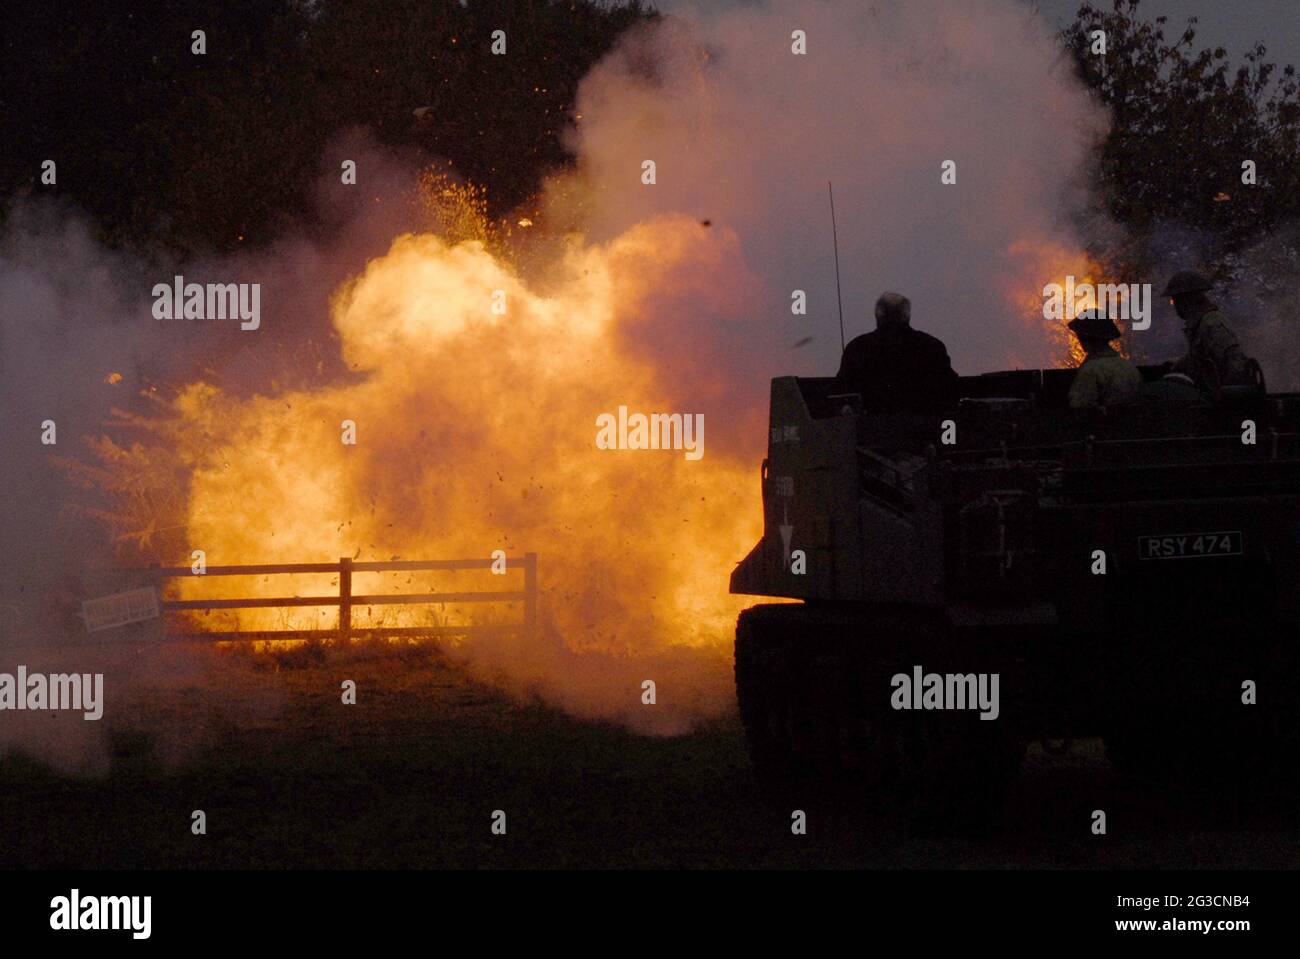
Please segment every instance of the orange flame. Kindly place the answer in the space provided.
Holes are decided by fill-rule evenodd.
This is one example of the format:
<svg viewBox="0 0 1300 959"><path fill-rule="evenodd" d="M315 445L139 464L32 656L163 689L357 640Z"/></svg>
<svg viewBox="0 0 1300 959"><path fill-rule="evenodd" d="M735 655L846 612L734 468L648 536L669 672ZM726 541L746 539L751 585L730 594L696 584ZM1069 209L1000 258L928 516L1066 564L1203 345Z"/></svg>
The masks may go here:
<svg viewBox="0 0 1300 959"><path fill-rule="evenodd" d="M1065 325L1076 313L1098 308L1095 286L1106 282L1103 268L1083 251L1069 247L1054 239L1025 239L1013 243L1006 251L1008 257L1018 264L1004 286L1006 300L1018 314L1043 325L1055 349L1058 367L1079 366L1086 354ZM1064 287L1069 276L1074 276L1075 285L1083 288L1073 304L1066 304L1066 314L1060 322L1044 318L1044 287L1055 282Z"/></svg>
<svg viewBox="0 0 1300 959"><path fill-rule="evenodd" d="M728 644L742 598L727 595L727 574L762 533L752 449L741 456L708 439L723 434L722 424L706 423L704 458L689 462L681 450L598 450L596 417L621 405L648 412L690 412L691 384L672 383L617 334L676 269L714 257L713 239L685 218L660 220L635 228L605 247L572 242L541 293L476 239L453 243L435 235L405 235L334 296L332 313L345 361L361 381L242 401L206 383L190 384L176 401L187 460L194 463L186 516L190 546L205 550L207 564L319 562L356 555L365 560L489 557L493 550L539 552L542 620L570 648L626 653L662 651L676 644ZM184 599L229 595L236 581L248 596L337 594L330 576L236 579L192 577L179 583ZM236 610L202 620L247 630L333 627L337 613L326 608ZM357 594L504 587L405 573L358 575ZM441 616L470 618L474 611L387 606L354 610L353 625L426 625ZM355 427L355 445L343 441L349 421Z"/></svg>

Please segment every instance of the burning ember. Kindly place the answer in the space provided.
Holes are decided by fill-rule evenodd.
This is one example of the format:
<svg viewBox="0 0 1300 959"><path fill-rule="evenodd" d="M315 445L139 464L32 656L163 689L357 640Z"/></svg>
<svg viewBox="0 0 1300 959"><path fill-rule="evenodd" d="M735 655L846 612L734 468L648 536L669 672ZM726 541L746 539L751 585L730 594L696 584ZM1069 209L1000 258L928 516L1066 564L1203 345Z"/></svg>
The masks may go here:
<svg viewBox="0 0 1300 959"><path fill-rule="evenodd" d="M1080 313L1098 308L1096 285L1106 282L1102 267L1081 251L1052 240L1042 241L1022 240L1011 244L1006 252L1009 259L1022 265L1004 287L1006 300L1018 314L1023 315L1032 323L1041 324L1053 345L1055 364L1060 367L1076 367L1084 360L1085 353L1065 324ZM1044 319L1044 304L1043 289L1045 282L1069 287L1071 294L1065 316L1059 321ZM1016 366L1034 366L1033 361L1022 362L1017 358Z"/></svg>

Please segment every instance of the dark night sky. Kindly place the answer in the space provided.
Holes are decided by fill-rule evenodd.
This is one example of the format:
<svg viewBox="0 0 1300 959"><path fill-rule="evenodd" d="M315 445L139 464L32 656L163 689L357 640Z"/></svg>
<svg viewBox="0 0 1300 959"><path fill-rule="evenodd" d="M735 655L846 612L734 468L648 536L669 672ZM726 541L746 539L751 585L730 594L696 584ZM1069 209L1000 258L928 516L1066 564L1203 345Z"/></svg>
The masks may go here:
<svg viewBox="0 0 1300 959"><path fill-rule="evenodd" d="M1300 65L1300 3L1295 0L1142 0L1138 11L1144 18L1153 19L1158 16L1167 16L1166 38L1175 38L1190 16L1197 16L1197 47L1223 45L1235 63L1241 63L1243 54L1259 39L1265 42L1271 59L1280 64L1291 63ZM1081 5L1081 0L1025 0L1034 3L1050 21L1059 26L1068 25ZM1109 8L1110 0L1094 0L1094 6Z"/></svg>

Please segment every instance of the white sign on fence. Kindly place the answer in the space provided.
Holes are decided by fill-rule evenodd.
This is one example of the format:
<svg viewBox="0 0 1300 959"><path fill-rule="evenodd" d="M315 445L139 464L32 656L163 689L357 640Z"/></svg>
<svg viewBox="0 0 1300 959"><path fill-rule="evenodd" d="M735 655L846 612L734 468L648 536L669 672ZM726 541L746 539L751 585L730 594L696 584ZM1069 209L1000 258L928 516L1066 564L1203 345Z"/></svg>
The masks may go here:
<svg viewBox="0 0 1300 959"><path fill-rule="evenodd" d="M160 617L160 610L156 590L151 586L83 601L81 617L85 620L88 632L100 631L135 622L139 622Z"/></svg>

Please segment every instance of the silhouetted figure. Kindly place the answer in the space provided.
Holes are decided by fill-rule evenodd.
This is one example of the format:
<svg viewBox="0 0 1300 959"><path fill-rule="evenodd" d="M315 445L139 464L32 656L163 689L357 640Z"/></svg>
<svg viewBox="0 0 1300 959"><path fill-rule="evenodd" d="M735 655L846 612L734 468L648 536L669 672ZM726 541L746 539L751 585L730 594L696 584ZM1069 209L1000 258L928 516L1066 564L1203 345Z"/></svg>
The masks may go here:
<svg viewBox="0 0 1300 959"><path fill-rule="evenodd" d="M864 411L924 411L942 409L955 404L958 382L945 346L939 339L910 327L910 300L896 293L884 293L875 305L876 330L851 340L844 351L836 385L838 392L861 394Z"/></svg>
<svg viewBox="0 0 1300 959"><path fill-rule="evenodd" d="M1207 298L1212 285L1201 275L1192 271L1182 271L1171 278L1164 292L1184 322L1184 331L1188 344L1188 353L1172 365L1171 371L1188 375L1216 402L1221 399L1225 387L1253 387L1260 381L1257 363L1245 355L1219 307Z"/></svg>
<svg viewBox="0 0 1300 959"><path fill-rule="evenodd" d="M1110 346L1111 341L1120 338L1121 332L1109 317L1092 311L1071 320L1068 326L1078 339L1086 355L1071 385L1068 398L1071 408L1115 407L1135 403L1140 398L1143 381L1139 370Z"/></svg>

